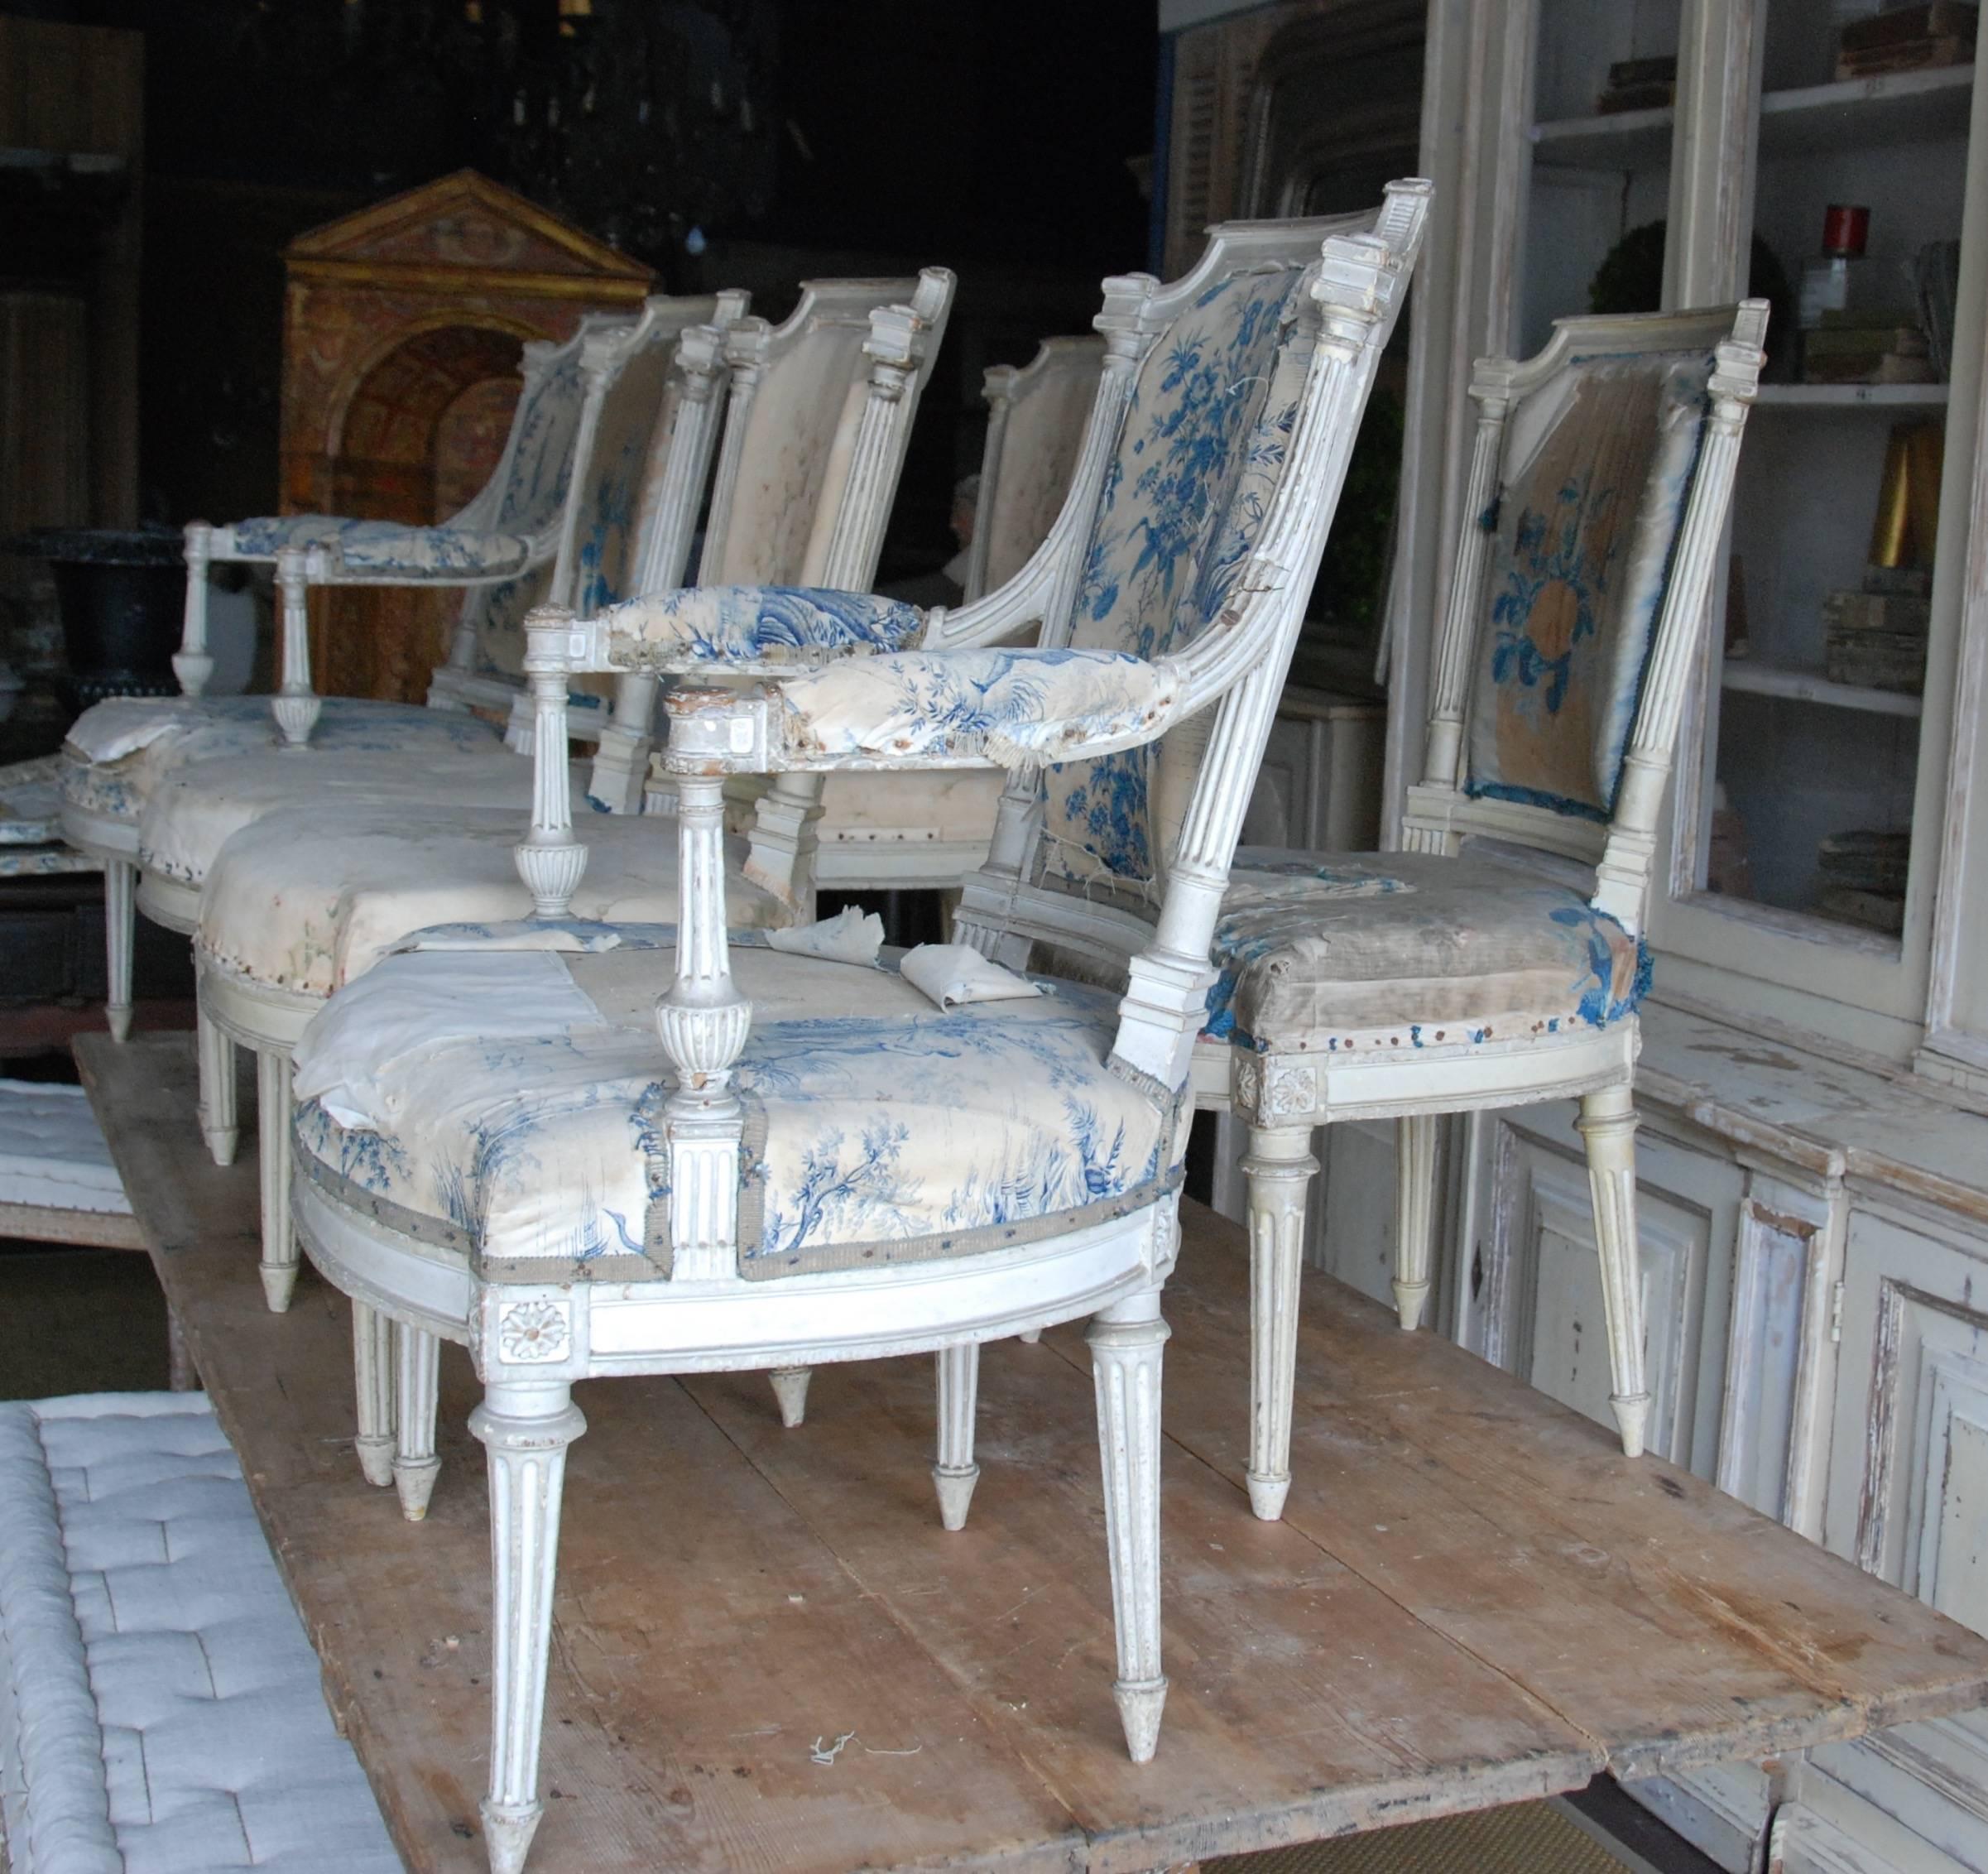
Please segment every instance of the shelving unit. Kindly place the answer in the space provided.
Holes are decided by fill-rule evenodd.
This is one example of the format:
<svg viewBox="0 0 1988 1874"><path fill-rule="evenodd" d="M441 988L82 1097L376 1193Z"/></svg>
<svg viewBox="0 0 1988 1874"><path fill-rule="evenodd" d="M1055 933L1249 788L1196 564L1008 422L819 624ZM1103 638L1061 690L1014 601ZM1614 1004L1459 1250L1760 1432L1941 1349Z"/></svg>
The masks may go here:
<svg viewBox="0 0 1988 1874"><path fill-rule="evenodd" d="M1727 660L1722 667L1721 686L1726 690L1836 708L1917 719L1923 713L1923 700L1916 694L1833 682L1819 671L1762 664L1748 660Z"/></svg>

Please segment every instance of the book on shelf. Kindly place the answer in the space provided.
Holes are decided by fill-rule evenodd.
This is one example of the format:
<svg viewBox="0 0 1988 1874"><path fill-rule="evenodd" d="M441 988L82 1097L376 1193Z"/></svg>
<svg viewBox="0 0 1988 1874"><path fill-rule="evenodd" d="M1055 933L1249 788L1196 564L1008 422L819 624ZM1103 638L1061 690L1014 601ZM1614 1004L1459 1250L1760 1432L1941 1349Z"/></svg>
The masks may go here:
<svg viewBox="0 0 1988 1874"><path fill-rule="evenodd" d="M1864 312L1825 310L1819 325L1803 334L1803 377L1809 382L1896 384L1935 382L1926 338L1911 311L1888 310Z"/></svg>
<svg viewBox="0 0 1988 1874"><path fill-rule="evenodd" d="M1838 44L1843 52L1863 52L1929 38L1957 37L1974 38L1978 20L1977 0L1922 0L1922 3L1888 7L1862 18L1846 22L1840 29Z"/></svg>
<svg viewBox="0 0 1988 1874"><path fill-rule="evenodd" d="M1901 930L1910 853L1910 833L1904 831L1855 829L1827 834L1819 843L1817 858L1820 882L1815 907L1827 915L1894 935Z"/></svg>
<svg viewBox="0 0 1988 1874"><path fill-rule="evenodd" d="M1875 77L1894 73L1955 66L1972 61L1975 42L1971 36L1966 38L1953 36L1910 40L1865 52L1838 52L1836 76L1841 80Z"/></svg>
<svg viewBox="0 0 1988 1874"><path fill-rule="evenodd" d="M1923 689L1931 613L1930 599L1920 593L1895 590L1872 590L1868 578L1864 589L1840 589L1829 593L1823 601L1824 674L1829 681L1847 686L1918 694Z"/></svg>
<svg viewBox="0 0 1988 1874"><path fill-rule="evenodd" d="M1614 114L1637 109L1668 107L1675 103L1677 60L1673 55L1619 60L1610 67L1606 87L1597 99L1597 109L1598 114Z"/></svg>

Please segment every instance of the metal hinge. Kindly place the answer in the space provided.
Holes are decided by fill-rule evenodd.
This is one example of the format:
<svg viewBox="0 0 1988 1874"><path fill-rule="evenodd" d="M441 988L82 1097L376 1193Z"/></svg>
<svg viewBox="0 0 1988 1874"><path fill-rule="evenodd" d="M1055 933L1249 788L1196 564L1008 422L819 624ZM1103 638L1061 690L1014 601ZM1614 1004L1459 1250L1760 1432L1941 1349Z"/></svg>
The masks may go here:
<svg viewBox="0 0 1988 1874"><path fill-rule="evenodd" d="M1832 1284L1831 1299L1829 1338L1832 1343L1840 1343L1842 1337L1842 1322L1845 1290L1845 1281L1838 1280Z"/></svg>

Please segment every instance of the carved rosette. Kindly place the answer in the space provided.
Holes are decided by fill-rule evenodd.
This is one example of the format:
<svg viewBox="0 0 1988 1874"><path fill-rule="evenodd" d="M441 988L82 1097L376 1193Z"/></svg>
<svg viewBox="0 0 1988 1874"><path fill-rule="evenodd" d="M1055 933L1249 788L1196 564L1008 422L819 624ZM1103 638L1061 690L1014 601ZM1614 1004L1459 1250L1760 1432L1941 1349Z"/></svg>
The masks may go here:
<svg viewBox="0 0 1988 1874"><path fill-rule="evenodd" d="M498 1350L504 1362L516 1364L535 1364L557 1362L566 1358L572 1344L570 1309L564 1304L543 1300L512 1303L500 1308L497 1330Z"/></svg>
<svg viewBox="0 0 1988 1874"><path fill-rule="evenodd" d="M1236 1064L1232 1081L1234 1102L1244 1119L1260 1123L1303 1117L1316 1111L1320 1098L1317 1069L1309 1064L1289 1062L1275 1058L1245 1055Z"/></svg>

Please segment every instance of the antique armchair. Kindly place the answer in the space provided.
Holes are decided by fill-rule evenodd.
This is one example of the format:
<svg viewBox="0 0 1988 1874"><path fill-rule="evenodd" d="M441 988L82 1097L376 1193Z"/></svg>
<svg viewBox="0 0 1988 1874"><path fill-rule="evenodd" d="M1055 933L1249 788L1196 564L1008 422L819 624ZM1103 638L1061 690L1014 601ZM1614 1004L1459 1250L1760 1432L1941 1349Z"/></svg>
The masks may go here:
<svg viewBox="0 0 1988 1874"><path fill-rule="evenodd" d="M217 1159L235 1150L233 1048L245 1045L257 1056L262 1191L262 1276L271 1308L287 1307L297 1267L288 1204L291 1051L326 997L367 969L405 934L431 924L527 918L535 907L511 856L526 806L550 792L570 803L564 711L556 733L533 740L530 761L506 754L510 788L433 792L425 800L363 794L257 810L271 799L294 799L295 762L217 762L172 778L147 811L141 839L146 909L175 915L191 901L202 1039L203 1127ZM718 384L731 385L703 563L865 587L873 576L918 402L944 334L954 282L943 268L915 280L812 282L791 318L776 329L759 320L686 333L645 499L640 575L666 591L681 584L713 451ZM579 909L589 920L643 923L675 919L676 884L667 837L627 815L599 817ZM612 788L640 775L655 674L621 673L613 746L602 749ZM737 881L733 911L744 925L790 921L788 903Z"/></svg>
<svg viewBox="0 0 1988 1874"><path fill-rule="evenodd" d="M448 673L438 673L429 709L364 699L319 699L310 694L305 591L315 576L302 545L276 541L272 529L323 518L304 517L226 530L218 551L204 522L190 526L187 633L176 666L187 694L180 699L114 699L91 708L70 728L62 752L62 836L105 866L109 1026L120 1039L128 1031L139 823L146 802L167 776L194 765L276 747L309 746L377 782L397 770L475 765L500 754L492 728L463 712L516 691L478 670L495 670L531 597L534 578L488 575L433 545L434 568L417 580L380 570L371 582L468 585ZM564 346L526 345L526 383L499 471L463 515L508 512L531 490L552 499L551 591L617 590L630 547L628 505L659 412L665 377L681 332L700 319L730 326L744 314L742 295L710 300L651 299L639 320L589 318ZM199 694L212 665L204 646L207 564L216 558L276 558L283 611L283 690L276 698L206 698ZM390 536L471 538L461 514L443 528L426 530L356 522L347 542L361 565ZM329 773L293 771L286 784L300 793L329 784ZM533 569L540 565L543 529L532 536ZM271 708L289 720L296 734L271 724Z"/></svg>
<svg viewBox="0 0 1988 1874"><path fill-rule="evenodd" d="M1615 1414L1626 1454L1640 1455L1649 1429L1636 1224L1633 1075L1650 959L1641 934L1660 807L1689 678L1700 652L1743 427L1760 371L1767 305L1756 300L1700 313L1563 320L1534 359L1480 362L1471 389L1480 410L1461 541L1438 649L1424 784L1409 790L1402 851L1374 855L1240 852L1214 940L1219 979L1196 1067L1205 1103L1231 1106L1249 1128L1246 1172L1253 1261L1251 1496L1258 1516L1276 1517L1287 1492L1301 1237L1313 1127L1351 1118L1398 1120L1395 1299L1404 1329L1417 1325L1429 1294L1438 1115L1579 1096L1600 1258ZM1592 867L1592 888L1566 883L1553 861Z"/></svg>
<svg viewBox="0 0 1988 1874"><path fill-rule="evenodd" d="M709 666L755 665L766 680L745 691L679 687L668 699L684 912L681 934L600 949L572 921L423 937L336 996L299 1046L297 1220L312 1261L363 1309L391 1316L398 1342L468 1341L485 1387L471 1427L488 1449L497 1643L485 1839L493 1868L520 1868L541 1815L536 1774L566 1446L585 1429L571 1391L579 1378L935 1353L946 1425L971 1419L963 1353L982 1339L1090 1314L1118 1658L1114 1696L1132 1757L1152 1757L1164 1699L1159 1614L1160 1290L1173 1261L1189 1058L1212 976L1207 957L1229 858L1363 403L1421 234L1428 185L1402 184L1374 217L1223 231L1184 282L1114 281L1105 384L1076 488L1035 569L979 608L929 617L922 650L769 670L760 599L703 608ZM1008 766L1002 831L1024 838L1049 763L1111 763L1202 710L1215 716L1155 933L1121 1002L1071 983L942 1012L895 971L772 948L760 933L727 936L722 792L728 772ZM530 627L545 651L540 735L563 709L559 640L583 663L602 628L552 613ZM798 613L818 641L881 622L853 594L814 593ZM968 629L1011 628L1027 613L1044 622L1037 648L975 648ZM569 829L535 825L525 863L583 862ZM433 1414L432 1385L402 1407Z"/></svg>

